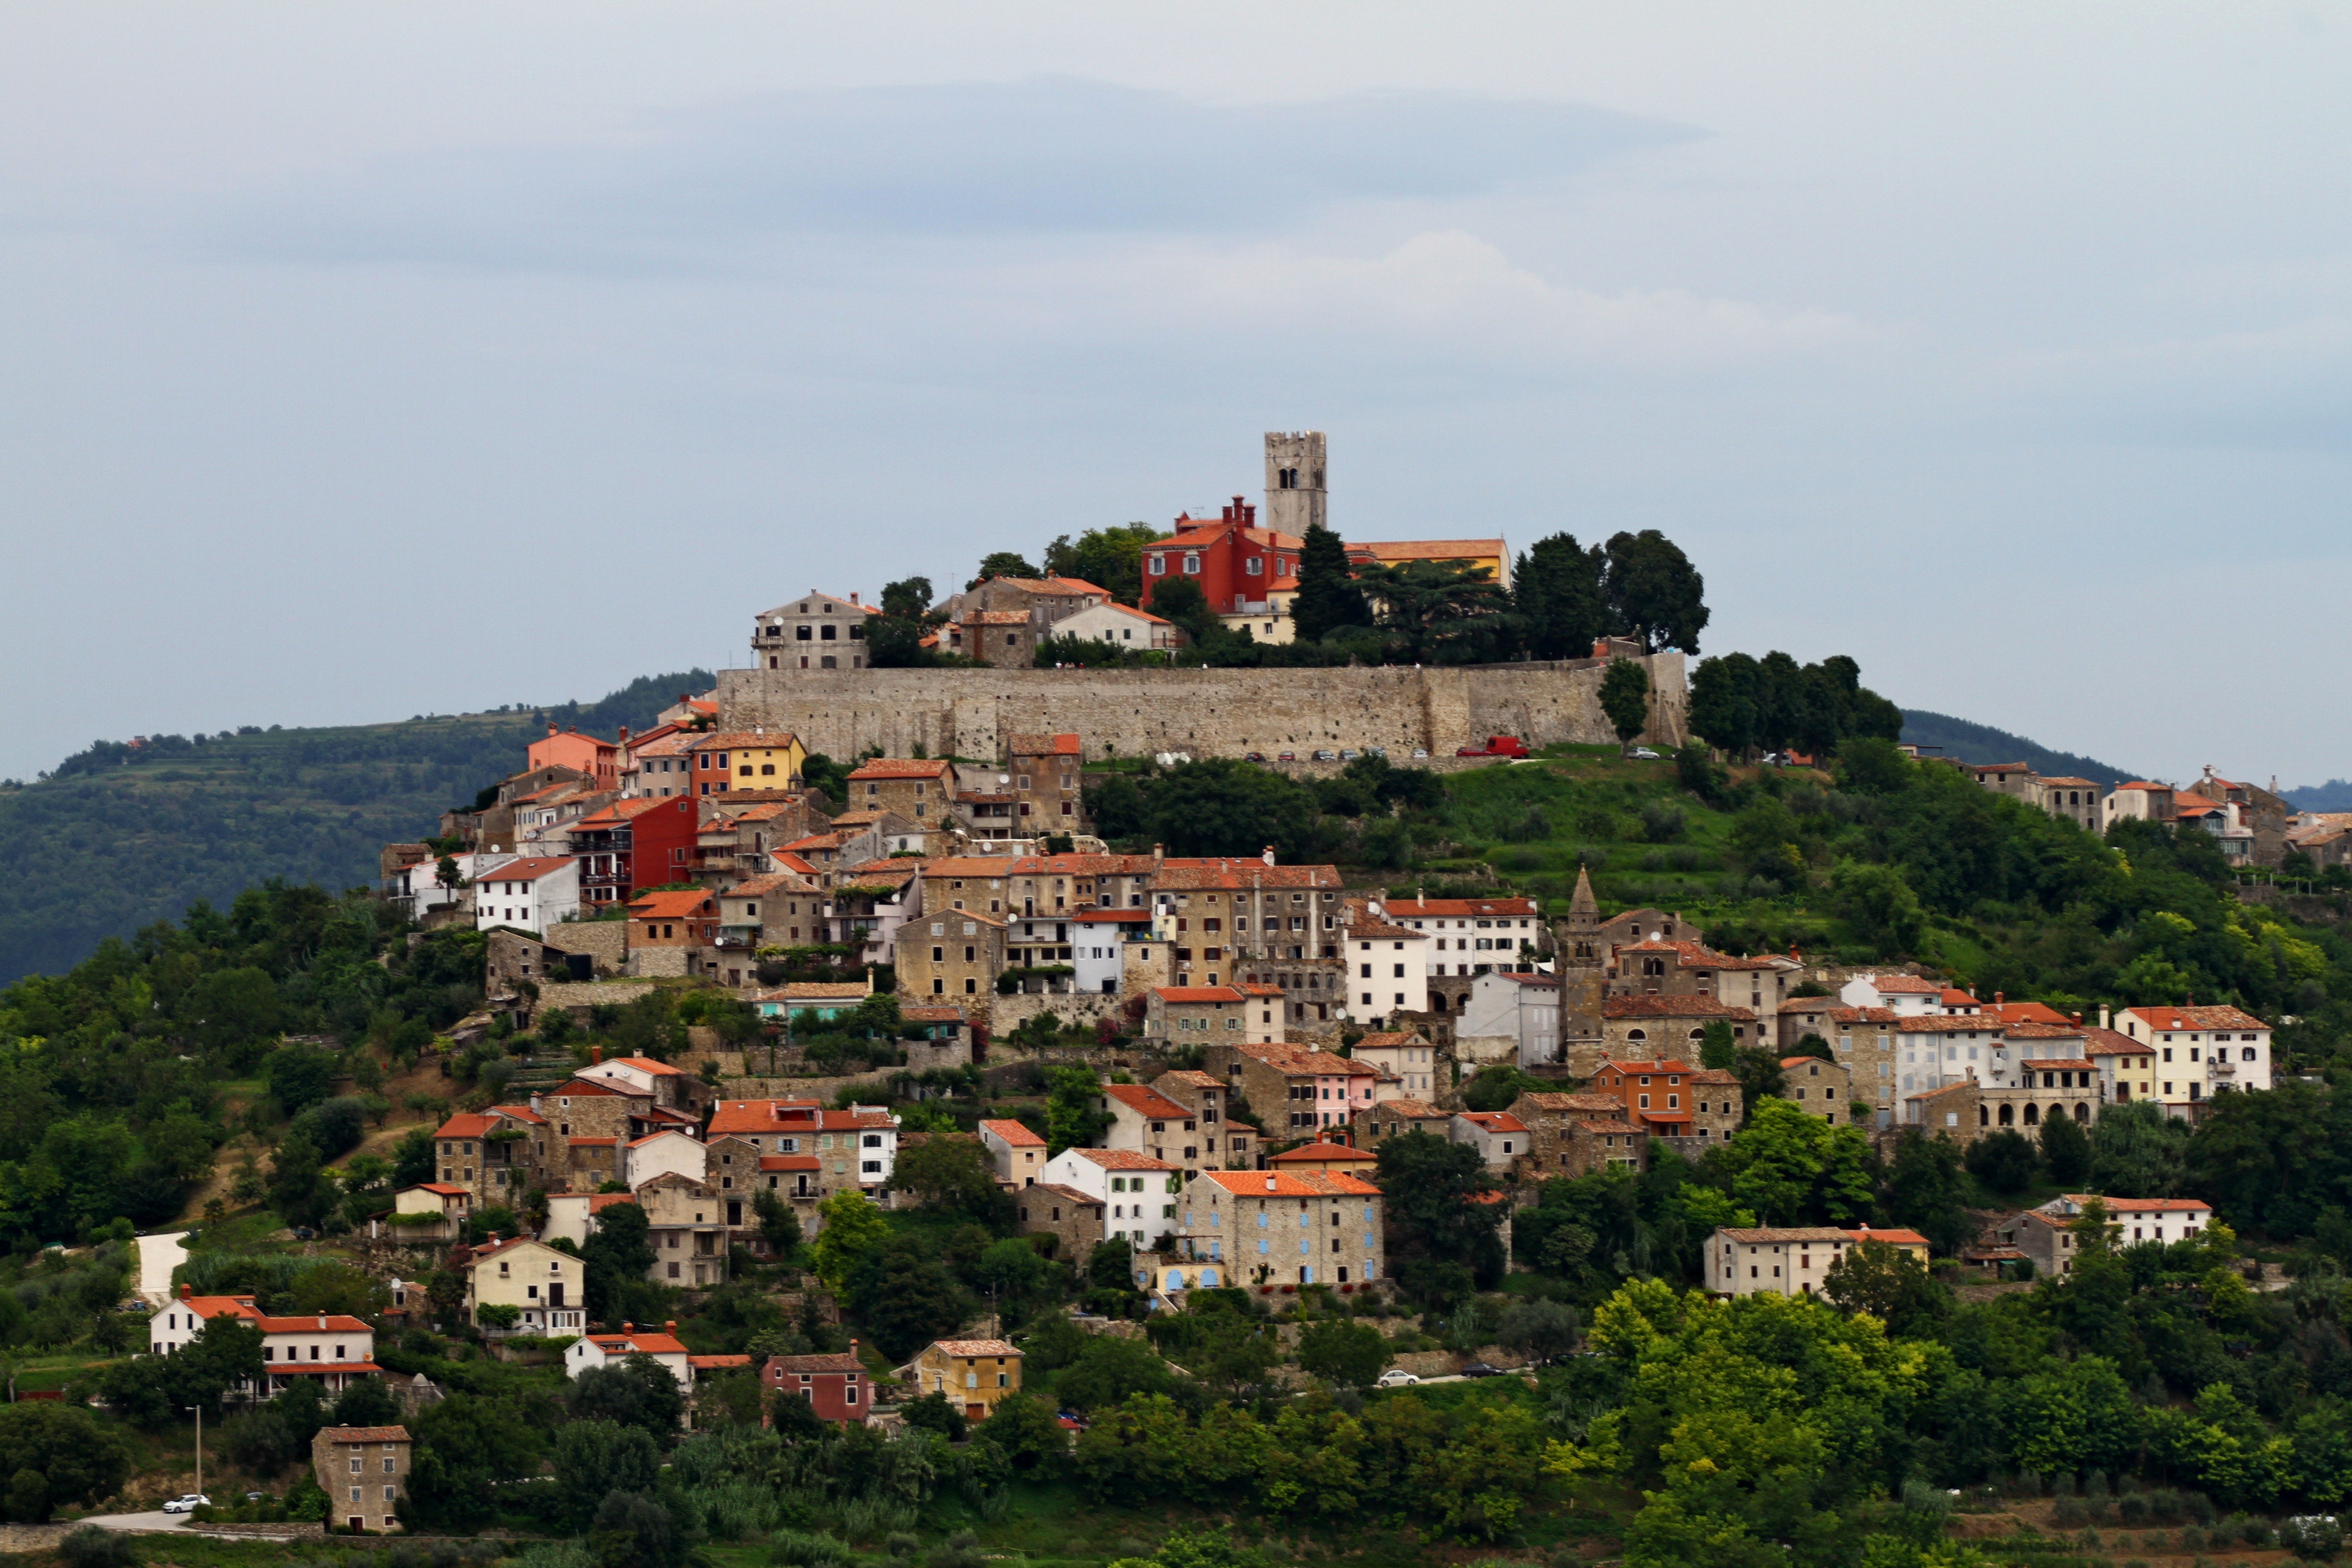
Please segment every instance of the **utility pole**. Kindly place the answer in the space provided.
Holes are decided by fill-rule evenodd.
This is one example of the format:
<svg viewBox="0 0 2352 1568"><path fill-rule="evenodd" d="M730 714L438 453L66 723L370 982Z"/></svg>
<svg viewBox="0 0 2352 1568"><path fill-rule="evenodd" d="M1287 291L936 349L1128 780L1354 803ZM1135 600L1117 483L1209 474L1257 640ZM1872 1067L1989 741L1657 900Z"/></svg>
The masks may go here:
<svg viewBox="0 0 2352 1568"><path fill-rule="evenodd" d="M198 1495L203 1495L202 1472L202 1409L199 1406L190 1407L195 1417L195 1469L196 1479L195 1490Z"/></svg>

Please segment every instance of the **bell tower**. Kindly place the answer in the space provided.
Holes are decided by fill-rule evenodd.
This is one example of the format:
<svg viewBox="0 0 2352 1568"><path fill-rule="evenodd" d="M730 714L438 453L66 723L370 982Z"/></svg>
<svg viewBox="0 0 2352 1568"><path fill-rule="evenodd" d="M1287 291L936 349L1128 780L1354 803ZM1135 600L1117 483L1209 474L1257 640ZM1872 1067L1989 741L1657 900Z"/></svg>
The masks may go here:
<svg viewBox="0 0 2352 1568"><path fill-rule="evenodd" d="M1326 435L1320 431L1265 433L1265 525L1276 531L1303 538L1309 527L1328 526Z"/></svg>
<svg viewBox="0 0 2352 1568"><path fill-rule="evenodd" d="M1601 916L1586 868L1581 866L1567 915L1554 928L1554 965L1560 985L1559 1035L1561 1062L1577 1077L1589 1077L1604 1053L1603 1010L1607 955L1601 951L1600 937Z"/></svg>

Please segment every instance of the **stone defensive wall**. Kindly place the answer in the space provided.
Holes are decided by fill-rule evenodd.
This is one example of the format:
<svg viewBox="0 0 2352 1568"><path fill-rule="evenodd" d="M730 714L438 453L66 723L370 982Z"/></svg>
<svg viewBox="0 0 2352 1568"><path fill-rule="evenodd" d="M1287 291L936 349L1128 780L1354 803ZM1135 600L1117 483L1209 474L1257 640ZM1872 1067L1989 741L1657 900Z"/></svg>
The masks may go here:
<svg viewBox="0 0 2352 1568"><path fill-rule="evenodd" d="M1307 668L733 670L720 674L719 691L721 728L793 732L809 750L845 759L877 746L887 755L1002 758L1015 732L1077 732L1089 757L1182 752L1200 757L1383 747L1396 762L1424 747L1434 759L1497 734L1517 735L1531 747L1558 743L1612 744L1616 738L1597 700L1606 660L1485 665ZM1651 673L1651 719L1643 740L1677 746L1686 738L1684 656L1669 651L1638 659Z"/></svg>

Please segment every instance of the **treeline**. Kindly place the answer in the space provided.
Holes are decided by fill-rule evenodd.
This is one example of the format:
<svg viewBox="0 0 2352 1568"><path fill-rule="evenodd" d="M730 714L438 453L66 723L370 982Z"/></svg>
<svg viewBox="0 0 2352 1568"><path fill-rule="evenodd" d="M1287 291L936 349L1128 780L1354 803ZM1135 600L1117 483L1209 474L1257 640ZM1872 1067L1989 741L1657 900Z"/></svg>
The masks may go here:
<svg viewBox="0 0 2352 1568"><path fill-rule="evenodd" d="M1362 757L1350 761L1337 778L1306 781L1244 761L1212 759L1183 763L1141 774L1088 775L1084 789L1087 813L1106 840L1137 850L1160 842L1172 854L1255 856L1271 843L1286 862L1340 860L1376 868L1401 869L1412 861L1411 821L1429 819L1445 800L1438 777L1424 768L1394 767L1381 757Z"/></svg>
<svg viewBox="0 0 2352 1568"><path fill-rule="evenodd" d="M218 1083L259 1073L274 1092L247 1115L249 1128L268 1132L290 1116L310 1148L308 1168L357 1143L356 1110L331 1108L330 1085L347 1069L366 1083L376 1071L375 1053L341 1045L367 1041L407 1051L480 1003L484 940L473 931L436 932L410 946L387 906L366 892L341 897L275 882L243 892L225 912L200 901L180 924L156 923L129 941L110 938L67 975L26 977L0 991L0 1245L84 1240L121 1218L144 1228L175 1216L233 1130L222 1119ZM329 1045L281 1044L286 1034L321 1036Z"/></svg>
<svg viewBox="0 0 2352 1568"><path fill-rule="evenodd" d="M1692 731L1720 750L1747 757L1759 750L1827 756L1846 740L1855 738L1896 739L1903 732L1904 715L1892 702L1861 685L1858 663L1843 654L1801 667L1791 655L1775 651L1759 659L1739 653L1700 661L1690 675L1687 721Z"/></svg>

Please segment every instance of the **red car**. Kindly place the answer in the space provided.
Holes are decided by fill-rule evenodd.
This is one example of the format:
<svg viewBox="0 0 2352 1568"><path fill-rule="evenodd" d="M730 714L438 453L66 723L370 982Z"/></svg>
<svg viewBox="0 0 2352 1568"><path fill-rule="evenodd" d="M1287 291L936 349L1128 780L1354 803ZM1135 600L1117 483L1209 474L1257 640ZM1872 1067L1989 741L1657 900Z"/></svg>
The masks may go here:
<svg viewBox="0 0 2352 1568"><path fill-rule="evenodd" d="M1484 747L1464 747L1457 750L1456 756L1465 758L1488 756L1519 758L1528 755L1526 746L1517 737L1506 735L1490 737Z"/></svg>

